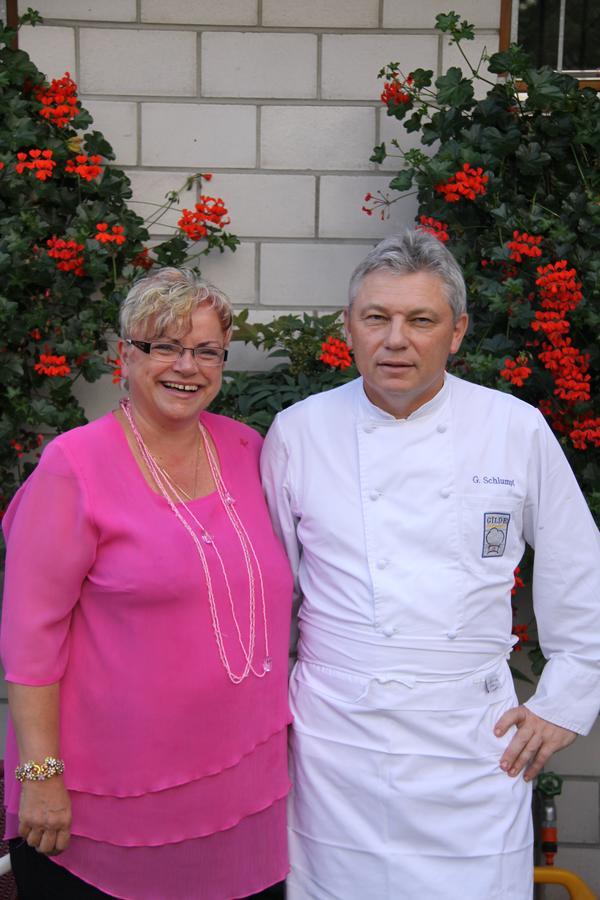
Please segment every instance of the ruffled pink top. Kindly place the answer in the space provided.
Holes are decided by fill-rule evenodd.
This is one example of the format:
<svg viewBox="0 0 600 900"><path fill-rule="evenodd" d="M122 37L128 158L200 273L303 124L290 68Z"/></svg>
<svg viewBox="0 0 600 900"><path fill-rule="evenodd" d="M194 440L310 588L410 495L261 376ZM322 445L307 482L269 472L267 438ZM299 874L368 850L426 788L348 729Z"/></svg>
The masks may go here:
<svg viewBox="0 0 600 900"><path fill-rule="evenodd" d="M16 494L3 521L8 543L4 606L0 647L8 681L34 686L61 682L61 755L65 762L65 781L73 800L73 838L68 851L53 860L107 893L131 900L226 900L255 893L284 877L287 870L284 799L289 789L286 760L287 692L287 655L292 581L284 553L272 530L259 479L260 436L241 423L205 412L201 417L217 448L223 478L252 542L263 573L269 648L265 644L259 594L256 601L256 668L270 655L272 668L262 679L252 675L238 685L231 682L219 657L210 612L206 582L195 545L164 500L149 487L131 453L124 432L113 414L59 436L47 447L36 470ZM243 640L247 644L249 627L248 573L239 541L216 492L188 504L214 540L223 560ZM245 667L221 570L211 546L206 549L226 651L234 672ZM7 836L16 836L19 784L7 778ZM18 764L14 736L10 732L6 754L7 772Z"/></svg>

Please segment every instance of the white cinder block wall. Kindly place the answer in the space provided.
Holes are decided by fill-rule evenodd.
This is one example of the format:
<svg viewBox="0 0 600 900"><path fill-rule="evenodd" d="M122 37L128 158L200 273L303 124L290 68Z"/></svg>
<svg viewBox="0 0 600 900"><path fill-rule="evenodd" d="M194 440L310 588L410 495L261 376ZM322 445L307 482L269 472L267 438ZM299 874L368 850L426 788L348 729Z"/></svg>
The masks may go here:
<svg viewBox="0 0 600 900"><path fill-rule="evenodd" d="M238 308L250 306L253 316L263 318L294 310L333 310L344 305L348 274L374 241L413 219L416 209L413 197L394 204L389 221L361 213L364 194L386 187L393 164L378 167L368 161L373 145L398 135L407 148L414 145L385 114L379 101L378 71L387 61L399 61L405 73L420 65L440 73L460 60L455 50L433 32L434 16L452 6L478 27L472 58L486 45L491 53L497 48L501 0L468 0L446 5L437 0L203 0L38 0L33 4L45 18L45 25L21 30L20 44L50 78L69 70L79 85L80 95L132 180L136 209L145 217L194 171L212 171L215 177L206 191L224 197L232 218L231 228L243 241L236 253L205 259L202 272L226 290ZM558 861L582 874L600 892L600 732L594 736L555 759L554 768L567 778L560 806L563 845ZM115 404L111 387L94 385L84 395L91 416ZM244 368L258 364L256 355L238 346L233 364ZM157 238L167 236L178 215L172 214L151 234ZM21 13L33 1L19 2ZM565 896L561 888L546 897Z"/></svg>
<svg viewBox="0 0 600 900"><path fill-rule="evenodd" d="M416 208L413 197L395 204L389 221L361 212L364 194L387 186L392 163L382 169L368 161L374 144L397 133L378 100L382 87L376 73L387 61L398 60L406 72L420 65L439 72L455 61L456 53L432 29L440 0L423 0L419 5L393 0L169 0L38 0L36 6L45 19L45 26L22 29L20 43L49 77L72 71L86 106L117 152L117 161L132 178L136 209L144 216L192 171L212 171L216 177L206 190L224 196L242 246L236 255L207 260L203 270L230 293L237 306L250 306L263 316L291 309L334 309L344 304L349 272L374 241L413 219ZM497 49L500 0L467 0L462 11L478 25L477 53L485 43L491 51ZM164 227L152 229L157 238L170 233ZM175 224L174 213L164 223Z"/></svg>

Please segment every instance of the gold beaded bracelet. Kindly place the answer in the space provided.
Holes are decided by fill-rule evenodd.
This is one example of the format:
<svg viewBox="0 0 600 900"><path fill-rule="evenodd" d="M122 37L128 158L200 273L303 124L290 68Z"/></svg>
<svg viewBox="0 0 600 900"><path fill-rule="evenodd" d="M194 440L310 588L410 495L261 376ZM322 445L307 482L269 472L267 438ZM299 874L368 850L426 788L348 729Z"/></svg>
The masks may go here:
<svg viewBox="0 0 600 900"><path fill-rule="evenodd" d="M49 756L44 759L43 763L37 763L30 760L19 766L15 770L15 776L18 781L22 783L25 781L44 781L56 775L62 775L64 772L64 763L62 760Z"/></svg>

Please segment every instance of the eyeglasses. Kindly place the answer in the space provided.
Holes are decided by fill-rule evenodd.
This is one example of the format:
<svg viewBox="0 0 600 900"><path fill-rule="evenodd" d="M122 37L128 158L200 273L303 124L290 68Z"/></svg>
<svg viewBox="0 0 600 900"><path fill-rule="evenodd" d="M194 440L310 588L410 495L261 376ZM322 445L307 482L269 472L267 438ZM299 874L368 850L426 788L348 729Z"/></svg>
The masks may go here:
<svg viewBox="0 0 600 900"><path fill-rule="evenodd" d="M227 360L228 350L224 348L205 346L191 347L184 347L178 344L161 341L155 341L149 342L127 339L126 343L136 347L154 359L169 363L175 362L183 356L185 352L189 350L195 362L207 366L220 366Z"/></svg>

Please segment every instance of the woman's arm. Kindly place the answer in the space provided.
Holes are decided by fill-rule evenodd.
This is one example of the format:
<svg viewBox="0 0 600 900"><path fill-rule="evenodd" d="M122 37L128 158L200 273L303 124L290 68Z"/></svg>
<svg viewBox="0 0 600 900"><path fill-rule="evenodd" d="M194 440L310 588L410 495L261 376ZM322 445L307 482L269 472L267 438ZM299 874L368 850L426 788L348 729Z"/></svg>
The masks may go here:
<svg viewBox="0 0 600 900"><path fill-rule="evenodd" d="M10 710L19 748L20 765L28 761L42 762L48 755L59 759L59 683L33 687L8 682L8 695ZM29 844L40 852L51 855L57 854L65 850L69 843L71 822L71 803L61 775L55 775L43 781L23 781L19 811L19 833Z"/></svg>

